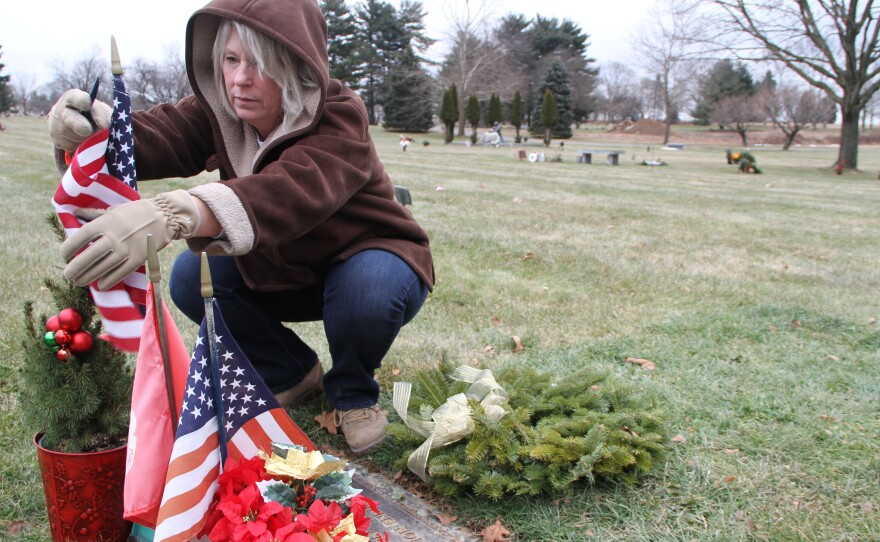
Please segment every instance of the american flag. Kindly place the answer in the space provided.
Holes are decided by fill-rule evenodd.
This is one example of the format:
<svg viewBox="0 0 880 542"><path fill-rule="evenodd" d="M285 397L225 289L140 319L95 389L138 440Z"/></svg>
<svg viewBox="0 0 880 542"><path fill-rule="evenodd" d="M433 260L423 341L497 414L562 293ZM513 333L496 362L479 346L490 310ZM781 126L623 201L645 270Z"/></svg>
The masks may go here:
<svg viewBox="0 0 880 542"><path fill-rule="evenodd" d="M83 208L105 209L111 206L141 199L136 189L130 98L126 92L121 76L114 76L113 109L110 128L95 133L82 143L73 156L52 201L54 207L68 236L81 226L80 220L73 214L75 210ZM122 351L137 352L143 324L143 313L140 307L145 304L147 281L143 266L118 284L105 291L98 290L96 282L90 285L90 291L102 321L106 339Z"/></svg>
<svg viewBox="0 0 880 542"><path fill-rule="evenodd" d="M215 319L218 360L211 360L206 320L202 321L191 360L177 432L169 465L165 488L154 538L156 542L190 540L201 530L208 513L217 487L221 464L218 406L223 415L229 457L239 460L256 456L259 449L269 453L273 442L298 444L312 451L315 447L277 402L231 336L222 318L216 301L212 299ZM222 405L215 405L211 363L219 364Z"/></svg>

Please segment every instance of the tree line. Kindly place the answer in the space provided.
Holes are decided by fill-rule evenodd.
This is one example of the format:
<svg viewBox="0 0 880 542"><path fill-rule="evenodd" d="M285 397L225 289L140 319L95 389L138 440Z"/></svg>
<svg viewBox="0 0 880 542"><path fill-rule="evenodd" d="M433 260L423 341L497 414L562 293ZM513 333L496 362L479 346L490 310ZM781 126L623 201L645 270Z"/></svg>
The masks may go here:
<svg viewBox="0 0 880 542"><path fill-rule="evenodd" d="M590 37L575 21L511 13L495 19L487 9L487 0L450 0L450 6L464 1L464 9L447 14L447 50L441 59L428 59L425 54L436 41L425 33L425 10L419 0L402 0L398 8L382 0L362 0L351 6L344 0L321 0L327 20L331 74L362 94L371 122L392 130L419 132L441 123L446 129L446 139L463 136L468 125L474 138L478 126L490 126L498 119L522 127L545 139L571 137L571 129L589 120L658 119L666 124L665 142L669 141L671 124L685 119L736 131L747 145L749 129L757 122L773 122L791 142L804 126L839 121L842 129L838 166L856 169L859 127L877 111L876 91L880 88L880 30L880 8L871 0L660 0L632 41L633 63L610 63L600 69L589 53ZM96 76L105 77L108 70L98 50L70 65L55 65L52 83L37 88L31 79L0 74L0 111L45 112L65 88L88 88ZM165 101L175 102L190 91L179 49L171 49L163 63L136 59L127 68L126 77L135 107L144 108ZM780 82L765 75L756 83L748 68L770 63L782 66Z"/></svg>

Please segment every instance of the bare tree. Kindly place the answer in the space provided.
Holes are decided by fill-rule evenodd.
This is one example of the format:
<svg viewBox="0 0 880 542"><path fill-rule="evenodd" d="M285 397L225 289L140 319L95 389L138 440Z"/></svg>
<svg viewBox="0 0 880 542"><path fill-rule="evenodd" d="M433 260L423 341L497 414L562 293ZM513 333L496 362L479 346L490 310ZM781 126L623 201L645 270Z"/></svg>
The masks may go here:
<svg viewBox="0 0 880 542"><path fill-rule="evenodd" d="M748 133L754 123L763 122L768 119L758 95L743 94L724 98L715 105L710 115L710 120L724 128L728 128L740 135L744 147L748 147Z"/></svg>
<svg viewBox="0 0 880 542"><path fill-rule="evenodd" d="M191 93L184 60L177 45L168 45L163 63L151 62L142 58L137 58L125 74L127 88L132 97L134 109L146 109L160 103L174 103Z"/></svg>
<svg viewBox="0 0 880 542"><path fill-rule="evenodd" d="M447 33L447 40L452 46L445 59L441 75L447 84L453 83L457 86L460 102L457 106L459 111L459 118L464 119L466 111L466 96L477 95L480 90L478 80L487 77L487 71L497 64L496 60L500 57L496 48L491 46L491 25L494 12L494 0L448 0L442 5L442 10L449 26ZM458 136L464 136L465 122L459 123Z"/></svg>
<svg viewBox="0 0 880 542"><path fill-rule="evenodd" d="M758 51L782 62L809 84L821 90L841 108L841 140L836 167L856 170L858 155L859 115L880 85L880 13L872 0L715 0L725 11L728 22L736 33L748 40L734 45L739 55L747 57Z"/></svg>
<svg viewBox="0 0 880 542"><path fill-rule="evenodd" d="M702 34L707 30L706 19L701 10L699 0L661 0L649 18L649 22L638 35L636 46L643 66L648 73L654 76L657 84L656 88L662 98L662 104L665 126L663 144L669 143L672 124L689 99L690 87L694 79L694 63L705 56L705 42Z"/></svg>
<svg viewBox="0 0 880 542"><path fill-rule="evenodd" d="M786 138L781 150L788 150L801 130L810 125L815 125L827 121L828 99L822 92L816 89L803 89L791 84L784 84L774 90L766 89L759 94L759 99L765 112L774 125L782 131Z"/></svg>
<svg viewBox="0 0 880 542"><path fill-rule="evenodd" d="M96 78L102 79L102 84L99 90L99 100L108 101L112 93L112 85L104 84L110 80L110 74L108 58L100 47L94 45L91 50L83 54L80 58L69 64L59 61L53 62L53 79L50 84L51 97L53 101L68 89L75 88L89 91Z"/></svg>
<svg viewBox="0 0 880 542"><path fill-rule="evenodd" d="M641 116L641 102L637 88L638 80L633 70L619 62L612 62L602 67L599 78L598 90L599 105L609 121L614 122L628 118L636 118Z"/></svg>
<svg viewBox="0 0 880 542"><path fill-rule="evenodd" d="M24 115L31 114L31 103L35 96L37 88L36 77L30 73L20 73L11 78L11 87L13 100L19 107L19 112Z"/></svg>

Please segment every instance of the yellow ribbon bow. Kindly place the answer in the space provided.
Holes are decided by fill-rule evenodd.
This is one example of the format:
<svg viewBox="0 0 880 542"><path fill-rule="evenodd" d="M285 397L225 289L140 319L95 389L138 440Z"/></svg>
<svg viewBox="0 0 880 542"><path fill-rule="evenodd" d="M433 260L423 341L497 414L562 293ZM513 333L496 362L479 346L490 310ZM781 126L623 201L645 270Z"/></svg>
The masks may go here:
<svg viewBox="0 0 880 542"><path fill-rule="evenodd" d="M496 381L490 370L477 369L467 366L459 366L450 377L456 380L471 383L467 391L448 398L445 403L433 411L430 417L431 421L413 418L408 415L408 409L411 392L411 384L407 382L395 382L393 393L393 406L405 425L426 438L425 442L409 456L407 464L410 470L427 482L426 468L429 455L432 449L452 444L473 433L475 428L472 409L468 404L468 399L478 400L487 416L495 423L507 413L508 394Z"/></svg>

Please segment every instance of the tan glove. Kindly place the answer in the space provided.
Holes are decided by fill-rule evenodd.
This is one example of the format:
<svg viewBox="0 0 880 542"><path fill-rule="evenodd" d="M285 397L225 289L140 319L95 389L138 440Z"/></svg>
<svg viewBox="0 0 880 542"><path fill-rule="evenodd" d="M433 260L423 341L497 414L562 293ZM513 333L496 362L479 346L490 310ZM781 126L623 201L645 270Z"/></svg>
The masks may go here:
<svg viewBox="0 0 880 542"><path fill-rule="evenodd" d="M145 263L147 258L147 235L152 234L157 252L174 240L193 237L199 225L199 214L191 196L184 189L163 193L154 197L117 206L84 225L61 245L61 255L68 264L63 273L64 277L82 287L98 279L99 290L107 290Z"/></svg>
<svg viewBox="0 0 880 542"><path fill-rule="evenodd" d="M49 134L55 146L72 153L87 138L96 130L107 128L110 122L111 108L106 104L97 100L90 104L89 94L81 90L71 89L65 92L49 112L48 123ZM89 111L97 127L96 129L83 113Z"/></svg>

